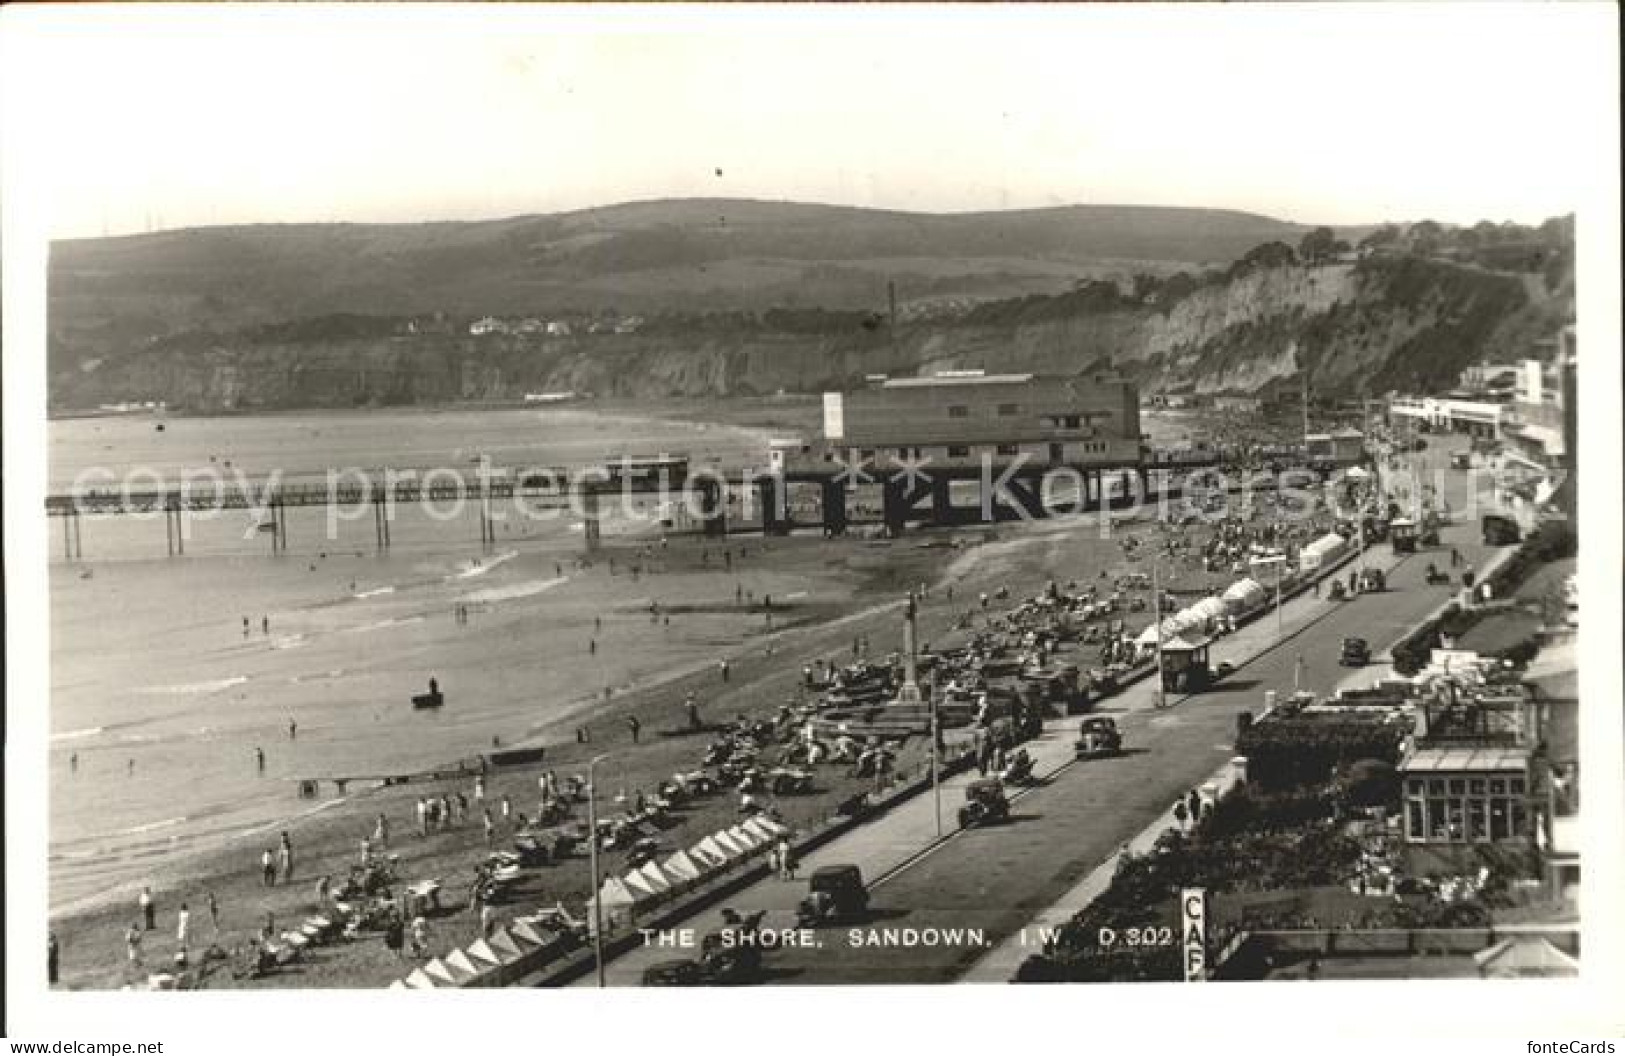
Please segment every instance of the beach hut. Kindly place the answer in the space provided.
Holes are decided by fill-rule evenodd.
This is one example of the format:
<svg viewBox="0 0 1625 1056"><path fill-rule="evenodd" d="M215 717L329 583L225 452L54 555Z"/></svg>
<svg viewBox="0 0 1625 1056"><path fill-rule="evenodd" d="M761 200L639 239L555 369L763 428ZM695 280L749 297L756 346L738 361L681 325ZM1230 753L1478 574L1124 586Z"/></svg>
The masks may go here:
<svg viewBox="0 0 1625 1056"><path fill-rule="evenodd" d="M678 882L695 881L701 874L702 870L689 855L686 851L679 851L668 857L662 866L664 872Z"/></svg>
<svg viewBox="0 0 1625 1056"><path fill-rule="evenodd" d="M392 981L386 989L393 990L401 990L408 989L403 981L399 979Z"/></svg>

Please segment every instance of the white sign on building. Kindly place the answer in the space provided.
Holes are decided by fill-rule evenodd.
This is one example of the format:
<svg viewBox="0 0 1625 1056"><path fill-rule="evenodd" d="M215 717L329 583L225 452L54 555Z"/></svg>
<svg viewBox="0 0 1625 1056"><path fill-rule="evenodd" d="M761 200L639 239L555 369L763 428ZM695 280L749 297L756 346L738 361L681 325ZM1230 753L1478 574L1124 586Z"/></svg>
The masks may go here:
<svg viewBox="0 0 1625 1056"><path fill-rule="evenodd" d="M1204 888L1184 888L1180 896L1182 960L1185 981L1190 982L1206 981L1207 955L1206 896Z"/></svg>

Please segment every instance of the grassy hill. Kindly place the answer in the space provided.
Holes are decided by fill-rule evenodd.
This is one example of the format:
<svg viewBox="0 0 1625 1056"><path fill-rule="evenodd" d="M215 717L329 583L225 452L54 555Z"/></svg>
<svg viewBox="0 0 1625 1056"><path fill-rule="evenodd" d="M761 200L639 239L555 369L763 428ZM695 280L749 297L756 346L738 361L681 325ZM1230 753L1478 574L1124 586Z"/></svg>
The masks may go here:
<svg viewBox="0 0 1625 1056"><path fill-rule="evenodd" d="M784 202L692 199L633 203L560 214L477 222L227 226L55 243L50 262L51 328L57 340L83 354L118 355L131 343L190 329L217 330L325 314L530 313L611 307L624 311L707 308L758 309L778 305L873 307L883 303L888 278L908 293L993 297L1063 291L1076 281L1128 268L1151 271L1230 260L1258 243L1277 238L1295 243L1303 227L1233 211L1119 206L1082 206L989 213L925 214Z"/></svg>

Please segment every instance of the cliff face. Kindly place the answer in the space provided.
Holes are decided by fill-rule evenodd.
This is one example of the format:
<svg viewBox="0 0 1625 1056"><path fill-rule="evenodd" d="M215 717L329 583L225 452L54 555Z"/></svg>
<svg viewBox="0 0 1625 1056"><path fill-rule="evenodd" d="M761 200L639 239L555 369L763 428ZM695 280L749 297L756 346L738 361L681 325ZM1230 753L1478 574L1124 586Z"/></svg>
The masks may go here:
<svg viewBox="0 0 1625 1056"><path fill-rule="evenodd" d="M1446 384L1474 360L1503 358L1570 306L1535 279L1401 256L1362 262L1246 271L1154 302L1110 294L1089 304L1036 296L961 318L904 325L891 342L883 327L810 334L777 332L760 326L717 327L691 333L670 325L634 334L529 337L404 334L317 339L190 336L159 341L117 358L53 357L52 401L59 409L148 398L195 410L384 404L519 397L528 392L567 390L625 396L760 394L851 386L870 373L910 373L953 368L1075 373L1108 361L1150 390L1254 392L1296 375L1301 358L1318 393L1372 392Z"/></svg>

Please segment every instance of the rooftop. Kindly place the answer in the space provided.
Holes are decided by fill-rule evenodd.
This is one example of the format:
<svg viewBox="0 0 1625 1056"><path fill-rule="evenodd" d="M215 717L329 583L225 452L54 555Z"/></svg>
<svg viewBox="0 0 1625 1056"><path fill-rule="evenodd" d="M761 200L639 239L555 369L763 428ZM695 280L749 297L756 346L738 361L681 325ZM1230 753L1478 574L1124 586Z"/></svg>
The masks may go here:
<svg viewBox="0 0 1625 1056"><path fill-rule="evenodd" d="M901 388L975 385L1020 384L1029 382L1035 377L1030 372L1020 374L958 374L921 377L889 378L879 385L883 388Z"/></svg>
<svg viewBox="0 0 1625 1056"><path fill-rule="evenodd" d="M1528 750L1503 747L1449 747L1418 749L1401 763L1401 771L1407 774L1423 772L1504 772L1526 770L1528 761Z"/></svg>

